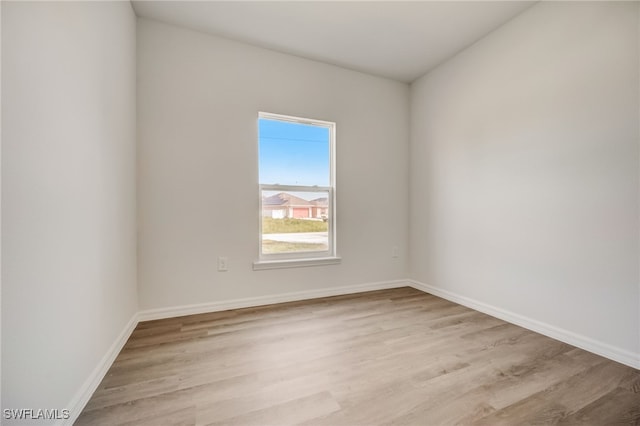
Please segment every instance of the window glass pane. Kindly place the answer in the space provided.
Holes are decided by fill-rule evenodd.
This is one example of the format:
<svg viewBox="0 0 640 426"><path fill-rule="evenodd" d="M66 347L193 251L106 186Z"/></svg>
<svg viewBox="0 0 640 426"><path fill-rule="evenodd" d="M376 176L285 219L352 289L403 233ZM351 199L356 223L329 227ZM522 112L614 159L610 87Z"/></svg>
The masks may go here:
<svg viewBox="0 0 640 426"><path fill-rule="evenodd" d="M330 211L329 204L329 191L302 192L294 191L281 192L263 190L262 195L262 254L311 252L325 251L329 250L328 232Z"/></svg>
<svg viewBox="0 0 640 426"><path fill-rule="evenodd" d="M271 184L305 186L330 186L330 135L328 127L261 118L259 118L259 184Z"/></svg>

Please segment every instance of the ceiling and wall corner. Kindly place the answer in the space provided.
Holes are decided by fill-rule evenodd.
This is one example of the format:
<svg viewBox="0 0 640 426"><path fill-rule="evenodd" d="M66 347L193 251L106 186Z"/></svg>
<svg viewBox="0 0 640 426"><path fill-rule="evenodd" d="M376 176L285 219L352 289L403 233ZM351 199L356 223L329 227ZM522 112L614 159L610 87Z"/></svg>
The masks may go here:
<svg viewBox="0 0 640 426"><path fill-rule="evenodd" d="M234 2L202 1L132 1L133 6L138 16L187 28L273 50L408 83L423 75L436 66L475 42L536 3L535 1L454 1L364 2L360 1L340 2L315 1L291 2L246 1Z"/></svg>

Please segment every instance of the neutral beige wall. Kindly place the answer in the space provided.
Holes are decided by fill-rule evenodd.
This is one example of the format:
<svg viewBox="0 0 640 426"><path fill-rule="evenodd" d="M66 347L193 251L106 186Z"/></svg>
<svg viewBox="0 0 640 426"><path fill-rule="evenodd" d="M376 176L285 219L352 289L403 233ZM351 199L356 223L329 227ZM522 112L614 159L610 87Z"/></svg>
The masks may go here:
<svg viewBox="0 0 640 426"><path fill-rule="evenodd" d="M142 309L176 306L399 279L406 277L408 180L408 85L387 80L143 19L138 21L138 107L139 295ZM337 205L338 253L343 259L341 265L262 271L252 271L252 262L258 257L257 116L259 111L278 113L337 122ZM216 272L217 256L229 256L229 272ZM393 260L391 250L394 245L400 247L401 257Z"/></svg>
<svg viewBox="0 0 640 426"><path fill-rule="evenodd" d="M137 310L135 220L135 16L128 2L56 3L2 2L2 382L2 408L67 409L78 392Z"/></svg>
<svg viewBox="0 0 640 426"><path fill-rule="evenodd" d="M592 2L543 2L530 9L412 85L411 194L411 276L417 280L436 287L593 340L623 353L640 356L639 289L639 122L638 3Z"/></svg>

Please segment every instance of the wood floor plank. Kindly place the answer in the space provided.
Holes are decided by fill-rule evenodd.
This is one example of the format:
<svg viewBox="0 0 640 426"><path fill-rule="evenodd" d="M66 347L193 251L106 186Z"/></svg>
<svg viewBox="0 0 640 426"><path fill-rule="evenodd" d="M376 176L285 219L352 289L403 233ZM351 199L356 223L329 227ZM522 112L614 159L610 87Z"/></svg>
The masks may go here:
<svg viewBox="0 0 640 426"><path fill-rule="evenodd" d="M257 425L405 425L640 424L640 372L601 357L412 288L402 288L149 321L138 325L75 424L80 425L203 425L210 424Z"/></svg>
<svg viewBox="0 0 640 426"><path fill-rule="evenodd" d="M638 394L634 393L622 388L618 388L598 399L570 416L564 417L560 423L565 424L599 424L606 425L617 424L640 425L640 404Z"/></svg>
<svg viewBox="0 0 640 426"><path fill-rule="evenodd" d="M207 411L198 412L199 416L195 424L220 425L266 425L297 424L323 417L341 409L329 392L325 391L319 393L294 399L286 402L261 409L250 411L248 413L217 421L209 422L206 417ZM214 411L212 415L217 416L218 413Z"/></svg>

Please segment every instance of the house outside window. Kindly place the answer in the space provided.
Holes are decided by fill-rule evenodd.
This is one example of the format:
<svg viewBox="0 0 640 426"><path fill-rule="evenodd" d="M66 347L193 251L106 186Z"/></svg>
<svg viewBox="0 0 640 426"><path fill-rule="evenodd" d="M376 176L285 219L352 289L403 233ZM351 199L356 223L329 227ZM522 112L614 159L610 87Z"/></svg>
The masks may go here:
<svg viewBox="0 0 640 426"><path fill-rule="evenodd" d="M260 112L258 118L259 170L259 204L260 214L259 237L259 261L254 263L254 269L266 269L272 267L305 266L328 263L337 263L336 249L335 186L335 123L326 121Z"/></svg>

